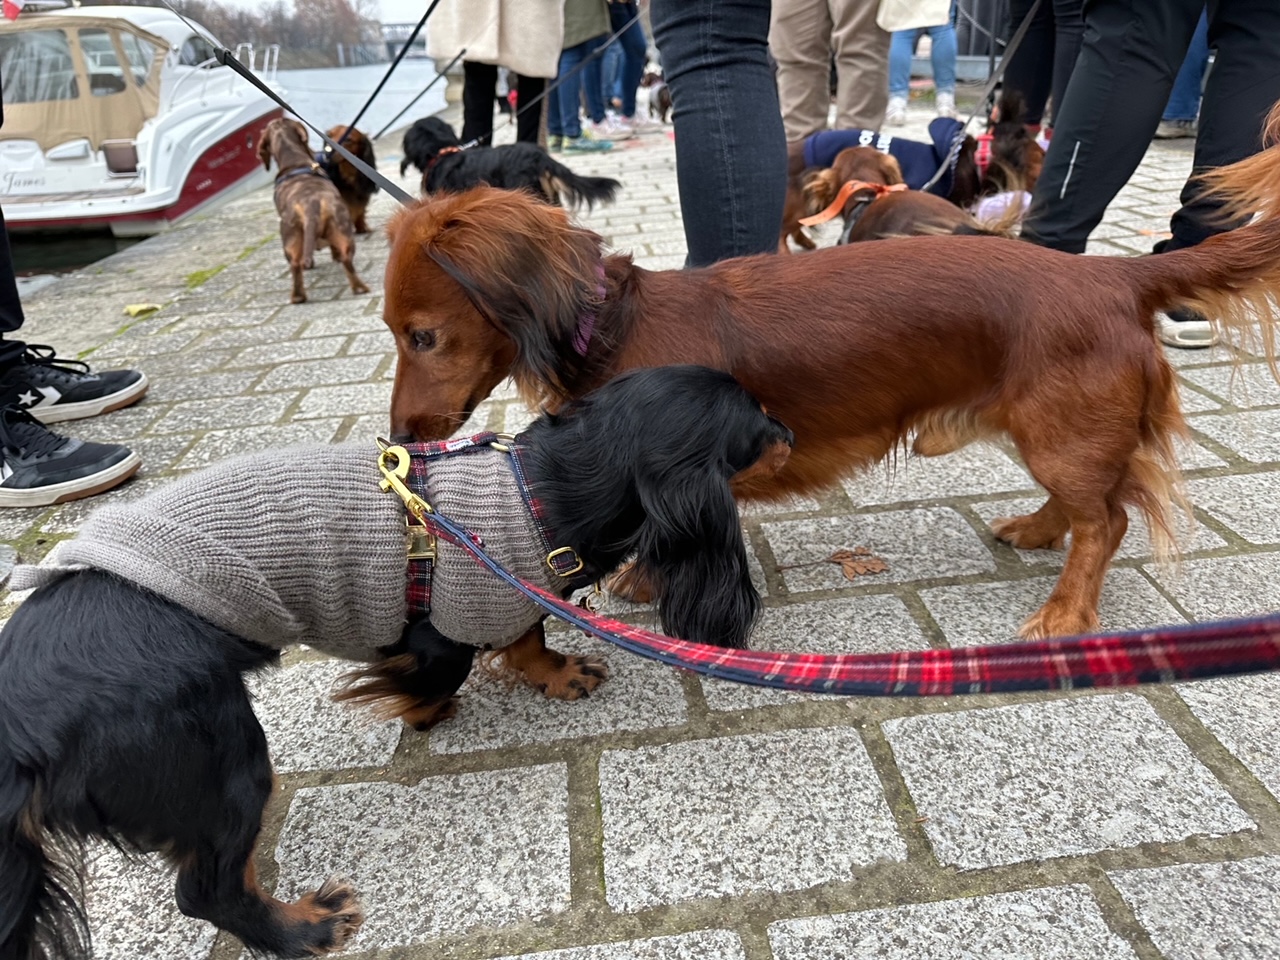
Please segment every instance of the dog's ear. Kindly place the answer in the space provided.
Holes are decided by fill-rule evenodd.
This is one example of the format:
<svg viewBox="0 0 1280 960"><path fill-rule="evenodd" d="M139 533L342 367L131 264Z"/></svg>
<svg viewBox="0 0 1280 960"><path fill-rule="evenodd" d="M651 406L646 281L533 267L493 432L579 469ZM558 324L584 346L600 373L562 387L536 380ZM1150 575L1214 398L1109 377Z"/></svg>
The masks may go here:
<svg viewBox="0 0 1280 960"><path fill-rule="evenodd" d="M811 215L820 212L833 202L841 186L839 175L833 168L807 171L801 175L801 187L805 200L805 213Z"/></svg>
<svg viewBox="0 0 1280 960"><path fill-rule="evenodd" d="M905 182L900 165L897 159L889 154L881 154L879 160L880 171L885 185L891 185L901 184Z"/></svg>
<svg viewBox="0 0 1280 960"><path fill-rule="evenodd" d="M637 539L637 566L652 575L664 632L674 637L726 647L744 648L762 601L752 582L736 503L727 480L718 469L705 466L683 470L652 483L641 480L639 494L647 517Z"/></svg>
<svg viewBox="0 0 1280 960"><path fill-rule="evenodd" d="M563 208L542 203L526 192L481 187L449 200L430 235L422 238L425 253L461 288L478 312L513 341L517 352L515 368L518 375L522 367L563 399L569 393L564 383L581 369L584 360L580 324L599 309L604 295L605 277L598 234L573 226Z"/></svg>
<svg viewBox="0 0 1280 960"><path fill-rule="evenodd" d="M262 130L257 151L258 158L263 163L264 169L269 169L273 154L272 143L275 127L275 121Z"/></svg>
<svg viewBox="0 0 1280 960"><path fill-rule="evenodd" d="M964 209L970 207L978 197L981 191L981 179L978 174L975 157L978 142L971 136L966 136L964 140L957 160L952 189L947 198L951 203Z"/></svg>

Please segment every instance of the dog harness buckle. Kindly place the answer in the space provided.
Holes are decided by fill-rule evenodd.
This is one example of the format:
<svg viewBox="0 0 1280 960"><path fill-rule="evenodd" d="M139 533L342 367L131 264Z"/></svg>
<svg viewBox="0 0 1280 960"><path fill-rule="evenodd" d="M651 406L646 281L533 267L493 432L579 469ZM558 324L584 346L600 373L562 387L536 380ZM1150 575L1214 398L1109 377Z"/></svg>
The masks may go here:
<svg viewBox="0 0 1280 960"><path fill-rule="evenodd" d="M428 560L435 561L437 557L437 538L426 527L420 524L415 524L407 515L405 519L406 529L406 555L408 560Z"/></svg>
<svg viewBox="0 0 1280 960"><path fill-rule="evenodd" d="M584 562L572 547L565 546L553 550L546 555L545 562L551 571L561 578L567 578L576 574L583 570L585 566ZM556 562L560 558L573 562L572 567L562 569L563 565Z"/></svg>

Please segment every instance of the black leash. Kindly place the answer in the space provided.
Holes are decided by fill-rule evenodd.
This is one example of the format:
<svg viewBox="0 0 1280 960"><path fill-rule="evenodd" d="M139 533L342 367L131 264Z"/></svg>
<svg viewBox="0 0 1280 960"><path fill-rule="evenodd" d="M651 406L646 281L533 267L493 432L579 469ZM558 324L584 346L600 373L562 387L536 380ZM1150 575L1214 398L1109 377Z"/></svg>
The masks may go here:
<svg viewBox="0 0 1280 960"><path fill-rule="evenodd" d="M374 140L379 139L410 109L445 76L448 72L468 51L465 46L444 68L440 70L424 89L399 112L396 116L370 139Z"/></svg>
<svg viewBox="0 0 1280 960"><path fill-rule="evenodd" d="M641 14L637 13L633 18L607 38L604 43L589 54L569 72L558 78L527 104L521 106L510 118L509 125L514 123L524 112L539 103L560 86L583 70L593 61L602 57L606 49L619 39L630 27L640 19ZM478 145L483 138L475 138L460 146L460 150L466 150Z"/></svg>
<svg viewBox="0 0 1280 960"><path fill-rule="evenodd" d="M407 52L413 44L419 33L441 0L432 0L426 11L414 29L406 42L390 65L382 79L361 108L352 122L347 125L338 143L344 142L350 131L354 129L368 108L377 97Z"/></svg>

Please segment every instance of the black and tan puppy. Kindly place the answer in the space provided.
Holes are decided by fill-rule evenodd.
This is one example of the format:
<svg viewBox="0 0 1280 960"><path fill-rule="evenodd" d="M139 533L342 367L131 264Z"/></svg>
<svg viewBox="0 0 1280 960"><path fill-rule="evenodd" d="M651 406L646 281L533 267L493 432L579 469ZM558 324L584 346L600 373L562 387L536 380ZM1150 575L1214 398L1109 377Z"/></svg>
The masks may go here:
<svg viewBox="0 0 1280 960"><path fill-rule="evenodd" d="M379 188L375 182L357 170L353 164L336 152L326 153L324 165L326 172L337 188L347 206L356 234L371 233L366 221L366 212L371 199ZM358 129L339 125L328 130L326 134L368 165L376 169L376 158L372 143L368 137Z"/></svg>
<svg viewBox="0 0 1280 960"><path fill-rule="evenodd" d="M569 207L585 204L590 208L597 202L612 202L621 183L613 178L581 176L552 158L535 144L521 142L493 147L474 146L464 151L451 125L436 117L427 117L416 122L405 134L400 172L403 177L410 164L422 171L422 192L427 195L443 192L456 193L484 184L502 189L524 189L548 203L559 204L567 200Z"/></svg>
<svg viewBox="0 0 1280 960"><path fill-rule="evenodd" d="M597 657L566 657L543 646L542 611L443 539L436 543L426 610L417 561L409 562L403 501L379 488L378 446L372 443L301 448L243 457L181 479L134 503L102 508L44 566L19 568L17 586L38 586L0 633L0 959L81 960L90 953L78 882L77 844L90 837L104 837L127 850L159 851L175 866L178 907L238 936L250 950L293 958L340 949L363 921L353 887L332 879L291 905L272 897L257 884L253 857L273 779L265 736L252 710L243 675L276 663L282 647L302 641L332 655L364 662L343 696L422 728L446 716L481 644L501 648L506 667L548 694L573 700L602 681L607 671ZM634 553L653 575L663 627L669 634L724 646L744 646L761 601L751 581L731 481L771 475L786 462L793 436L727 373L687 365L631 371L499 444L492 434L462 446L396 448L387 455L412 461L403 482L442 514L467 525L506 567L562 596L607 574Z"/></svg>
<svg viewBox="0 0 1280 960"><path fill-rule="evenodd" d="M301 303L307 300L302 271L313 267L316 247L330 247L334 260L343 266L353 293L368 293L369 289L356 273L354 266L355 245L353 224L347 206L337 188L313 157L308 145L307 129L300 122L286 119L275 119L266 127L257 153L267 170L275 160L278 171L275 181L274 200L280 219L281 238L292 277L291 303Z"/></svg>

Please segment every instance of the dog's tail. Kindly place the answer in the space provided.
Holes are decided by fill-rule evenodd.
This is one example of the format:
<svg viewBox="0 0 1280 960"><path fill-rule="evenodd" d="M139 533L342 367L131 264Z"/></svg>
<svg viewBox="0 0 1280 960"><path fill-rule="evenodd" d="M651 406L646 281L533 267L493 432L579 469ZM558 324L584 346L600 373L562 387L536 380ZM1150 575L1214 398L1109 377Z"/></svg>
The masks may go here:
<svg viewBox="0 0 1280 960"><path fill-rule="evenodd" d="M301 261L304 268L308 268L313 264L317 238L317 225L320 218L313 209L310 215L306 216L304 220L304 231Z"/></svg>
<svg viewBox="0 0 1280 960"><path fill-rule="evenodd" d="M1253 222L1210 238L1194 247L1122 262L1148 318L1156 311L1186 305L1205 315L1223 340L1265 356L1274 377L1280 382L1280 366L1277 362L1277 333L1280 328L1280 103L1270 110L1264 129L1264 150L1242 161L1201 175L1206 192L1224 202L1223 221L1237 221L1253 217Z"/></svg>
<svg viewBox="0 0 1280 960"><path fill-rule="evenodd" d="M37 811L35 774L21 766L6 745L0 739L0 960L78 960L89 956L87 921L73 891L79 890L78 874L58 857L52 838L42 829Z"/></svg>
<svg viewBox="0 0 1280 960"><path fill-rule="evenodd" d="M613 202L621 183L614 178L582 176L552 158L547 157L541 175L544 191L550 196L564 196L571 207L577 207L585 203L590 210L596 202Z"/></svg>

